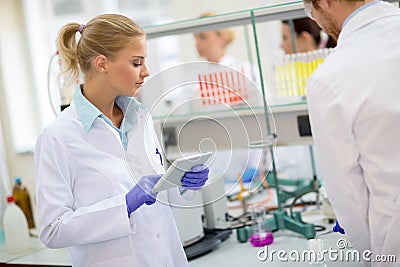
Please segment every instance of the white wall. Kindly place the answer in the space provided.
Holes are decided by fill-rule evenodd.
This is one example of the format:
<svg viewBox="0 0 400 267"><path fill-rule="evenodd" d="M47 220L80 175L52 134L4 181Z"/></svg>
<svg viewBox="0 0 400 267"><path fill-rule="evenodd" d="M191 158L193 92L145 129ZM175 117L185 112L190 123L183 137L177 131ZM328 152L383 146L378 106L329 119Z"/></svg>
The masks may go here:
<svg viewBox="0 0 400 267"><path fill-rule="evenodd" d="M35 188L33 169L33 155L30 153L17 154L15 150L11 133L11 122L15 116L26 116L27 120L25 125L19 126L19 131L36 131L30 123L35 116L31 112L27 113L26 109L32 107L23 107L16 105L12 107L8 106L6 101L7 97L32 97L32 95L23 95L19 94L19 89L23 86L29 86L32 82L32 78L28 71L30 65L27 55L28 48L26 46L26 34L24 26L24 19L22 15L22 8L21 1L15 0L0 0L0 53L1 57L0 76L0 113L1 129L0 138L2 138L0 144L4 142L4 151L6 155L4 163L7 167L7 171L1 173L9 176L7 181L11 185L15 176L21 176L25 185L27 185L29 191L34 194ZM13 72L12 80L3 76L8 73ZM6 197L1 194L2 202ZM4 191L9 192L10 188L8 188ZM15 94L10 96L10 92Z"/></svg>
<svg viewBox="0 0 400 267"><path fill-rule="evenodd" d="M7 204L6 200L6 196L10 195L10 187L8 177L9 179L8 168L6 162L6 157L4 141L2 134L1 121L0 119L0 197L1 195L0 202L0 232L2 228L3 216L3 212L5 209Z"/></svg>

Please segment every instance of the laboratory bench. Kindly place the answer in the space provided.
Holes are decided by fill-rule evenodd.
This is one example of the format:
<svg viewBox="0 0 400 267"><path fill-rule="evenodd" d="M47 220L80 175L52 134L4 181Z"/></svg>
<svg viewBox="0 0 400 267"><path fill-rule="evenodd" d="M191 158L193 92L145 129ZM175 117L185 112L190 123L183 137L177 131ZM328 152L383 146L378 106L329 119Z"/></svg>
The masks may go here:
<svg viewBox="0 0 400 267"><path fill-rule="evenodd" d="M275 250L277 254L281 249L287 253L284 258L289 259L285 262L279 260L275 254L267 259L261 260L257 257L264 257L265 253L259 253L260 249L266 251L263 247L253 247L250 242L242 243L238 242L235 231L215 249L203 255L189 261L189 265L193 267L216 266L221 267L264 266L268 264L273 264L273 266L311 266L308 261L298 262L292 261L289 256L294 251L300 252L307 250L307 239L300 235L287 230L280 230L274 233L274 242L268 246L268 256ZM68 249L48 249L40 242L38 238L31 238L32 244L32 250L19 255L11 255L7 253L4 239L0 241L0 266L11 266L15 267L32 266L71 266L71 261ZM322 220L324 216L319 210L312 210L305 213L304 217L306 221L324 225L329 229L334 225L329 224ZM324 249L332 248L338 250L337 243L339 239L347 238L337 233L332 234L319 237L324 240ZM327 259L324 265L316 265L319 266L363 266L362 262L354 261L339 261L334 262Z"/></svg>
<svg viewBox="0 0 400 267"><path fill-rule="evenodd" d="M53 266L51 267L60 266L71 266L71 261L68 249L67 248L57 249L49 249L43 245L39 239L35 237L31 237L31 248L30 250L20 254L8 254L4 238L0 240L0 267L7 266L17 267L34 266L42 267Z"/></svg>
<svg viewBox="0 0 400 267"><path fill-rule="evenodd" d="M289 255L293 255L294 260L296 252L301 253L308 250L308 240L301 235L288 230L280 230L273 233L274 239L273 243L267 246L269 248L259 247L253 247L250 242L243 243L239 243L236 237L236 231L234 231L230 238L220 244L218 248L207 254L198 258L194 259L189 262L191 267L214 266L222 267L265 266L269 265L272 266L310 266L310 261L293 261ZM323 235L319 238L323 240L323 249L329 250L330 249L339 251L338 255L345 255L345 252L341 253L337 246L337 242L343 241L337 241L343 239L347 241L346 237L337 233L333 233L328 235ZM343 260L331 261L327 255L326 260L324 264L318 264L313 266L323 266L327 267L334 266L364 266L364 264L356 260L345 261L346 256L343 256ZM333 227L333 224L328 224L321 220L324 216L319 212L312 212L309 214L304 214L304 217L307 222L313 222L317 224L327 227L323 232L327 231ZM285 256L282 255L283 261L280 261L277 256L280 251L285 251ZM265 251L270 256L265 259ZM259 253L261 249L263 252Z"/></svg>

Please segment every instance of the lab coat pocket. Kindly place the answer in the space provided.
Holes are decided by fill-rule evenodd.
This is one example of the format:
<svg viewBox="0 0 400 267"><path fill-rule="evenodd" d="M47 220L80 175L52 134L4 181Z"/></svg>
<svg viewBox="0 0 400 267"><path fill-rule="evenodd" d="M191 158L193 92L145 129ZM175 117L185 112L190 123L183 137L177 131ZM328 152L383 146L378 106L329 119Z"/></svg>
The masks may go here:
<svg viewBox="0 0 400 267"><path fill-rule="evenodd" d="M400 198L399 196L396 202L395 202L373 195L371 195L370 206L372 212L375 212L383 214L387 216L400 218Z"/></svg>
<svg viewBox="0 0 400 267"><path fill-rule="evenodd" d="M398 254L398 247L400 247L400 241L397 234L400 223L400 206L399 199L395 202L384 199L380 197L375 196L371 196L370 205L370 210L369 214L371 235L371 247L374 253L385 254Z"/></svg>
<svg viewBox="0 0 400 267"><path fill-rule="evenodd" d="M127 266L125 261L131 257L132 257L133 251L131 245L129 235L124 237L118 238L107 241L91 244L89 246L89 251L93 264L89 265L98 267L103 266ZM124 263L126 264L117 264L119 263Z"/></svg>
<svg viewBox="0 0 400 267"><path fill-rule="evenodd" d="M136 266L134 265L130 265L134 262L133 261L131 256L125 256L127 257L123 257L98 263L90 264L90 267L108 267L125 266Z"/></svg>
<svg viewBox="0 0 400 267"><path fill-rule="evenodd" d="M133 234L137 233L137 224L136 219L134 214L131 214L129 221L130 222L130 226L132 233L135 233Z"/></svg>

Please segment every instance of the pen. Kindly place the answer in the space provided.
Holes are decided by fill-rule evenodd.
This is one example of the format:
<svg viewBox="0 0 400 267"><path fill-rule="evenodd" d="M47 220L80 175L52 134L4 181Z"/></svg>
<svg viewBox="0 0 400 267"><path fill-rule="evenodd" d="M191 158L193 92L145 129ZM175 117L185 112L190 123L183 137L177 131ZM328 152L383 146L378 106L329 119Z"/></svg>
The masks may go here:
<svg viewBox="0 0 400 267"><path fill-rule="evenodd" d="M158 154L160 158L160 162L162 166L163 165L162 156L160 152L159 153L158 148L156 148L156 156Z"/></svg>

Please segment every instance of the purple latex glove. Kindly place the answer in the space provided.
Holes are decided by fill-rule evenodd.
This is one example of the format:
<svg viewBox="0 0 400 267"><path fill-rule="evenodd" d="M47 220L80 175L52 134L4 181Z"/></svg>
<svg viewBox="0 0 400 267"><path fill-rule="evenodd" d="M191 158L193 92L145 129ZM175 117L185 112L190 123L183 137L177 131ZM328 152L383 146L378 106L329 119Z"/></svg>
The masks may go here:
<svg viewBox="0 0 400 267"><path fill-rule="evenodd" d="M155 203L157 195L157 193L152 193L152 189L161 177L163 175L157 174L158 175L143 176L138 182L126 195L126 200L128 215L129 215L136 210L143 204L150 205Z"/></svg>
<svg viewBox="0 0 400 267"><path fill-rule="evenodd" d="M201 188L205 183L208 179L209 169L208 167L202 164L201 165L197 165L192 168L190 172L186 172L182 178L181 183L182 183L182 187L186 189L197 190Z"/></svg>

